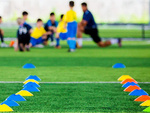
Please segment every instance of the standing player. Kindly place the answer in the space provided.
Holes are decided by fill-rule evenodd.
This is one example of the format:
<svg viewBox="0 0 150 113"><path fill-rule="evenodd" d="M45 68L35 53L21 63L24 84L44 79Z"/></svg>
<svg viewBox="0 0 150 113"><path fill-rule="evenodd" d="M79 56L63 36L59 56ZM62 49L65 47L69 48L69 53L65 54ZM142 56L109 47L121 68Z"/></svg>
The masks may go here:
<svg viewBox="0 0 150 113"><path fill-rule="evenodd" d="M8 47L8 45L4 43L4 32L0 27L0 33L1 43L1 47ZM0 15L0 25L2 22L2 17Z"/></svg>
<svg viewBox="0 0 150 113"><path fill-rule="evenodd" d="M77 47L80 48L82 47L82 33L89 34L92 38L95 43L98 43L96 44L100 47L106 47L111 45L112 44L118 43L119 47L121 47L122 46L121 41L121 39L113 39L109 41L103 42L102 41L98 34L98 31L96 23L92 14L88 9L87 7L87 3L83 3L81 4L82 8L82 9L84 13L82 21L78 24L78 28L77 35L78 39L77 40Z"/></svg>
<svg viewBox="0 0 150 113"><path fill-rule="evenodd" d="M46 31L50 31L51 33L51 35L48 35L46 41L46 46L48 42L48 39L51 38L51 41L50 46L54 46L55 45L54 40L54 35L56 32L56 28L57 30L58 23L55 19L55 15L56 14L52 13L50 14L50 18L45 25L45 27L44 27Z"/></svg>
<svg viewBox="0 0 150 113"><path fill-rule="evenodd" d="M24 24L24 22L22 18L18 18L17 21L17 22L19 26L19 28L17 32L18 46L20 51L25 51L25 48L28 52L29 50L29 45L30 39L31 27L26 24Z"/></svg>
<svg viewBox="0 0 150 113"><path fill-rule="evenodd" d="M59 49L61 48L60 43L60 39L63 40L67 40L67 25L65 21L63 19L64 15L62 14L60 18L60 21L57 28L56 39L56 48Z"/></svg>
<svg viewBox="0 0 150 113"><path fill-rule="evenodd" d="M73 10L74 6L74 1L70 1L69 4L70 10L65 14L64 19L64 20L67 24L67 42L69 46L69 52L74 52L76 48L76 36L77 28L77 24L76 20L77 20L76 12Z"/></svg>

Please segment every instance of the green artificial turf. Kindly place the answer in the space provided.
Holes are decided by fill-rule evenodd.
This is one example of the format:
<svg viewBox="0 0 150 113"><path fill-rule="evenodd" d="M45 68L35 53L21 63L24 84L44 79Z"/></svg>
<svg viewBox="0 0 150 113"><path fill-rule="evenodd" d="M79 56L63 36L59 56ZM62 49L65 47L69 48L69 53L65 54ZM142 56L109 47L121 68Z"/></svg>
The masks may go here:
<svg viewBox="0 0 150 113"><path fill-rule="evenodd" d="M68 47L65 42L61 42L62 46L62 49L57 49L50 47L46 47L42 49L32 48L30 52L16 52L11 48L0 48L0 81L23 81L30 75L35 75L39 76L42 80L42 82L101 82L105 81L109 82L112 81L117 82L117 79L122 75L129 75L139 82L150 82L149 74L150 72L150 43L147 41L132 41L128 42L124 41L122 49L115 45L105 48L100 48L96 46L93 42L84 42L84 46L82 49L78 49L73 53L67 53ZM139 107L140 103L132 101L137 97L128 96L128 93L123 92L123 88L121 88L121 84L98 84L39 84L41 85L40 89L42 91L38 93L33 93L35 97L26 97L27 101L25 102L19 102L20 107L13 107L15 112L120 112L124 112L128 113L141 112L146 107ZM23 84L0 84L0 102L4 101L8 96L17 92L22 89ZM123 63L128 67L124 69L113 69L112 66L116 63ZM33 63L36 67L36 69L22 69L22 66L27 63ZM149 90L150 84L140 84L141 88L142 88L150 94Z"/></svg>
<svg viewBox="0 0 150 113"><path fill-rule="evenodd" d="M17 107L12 107L15 113L16 112L111 112L126 113L130 113L141 112L147 107L141 107L138 105L142 102L134 102L134 99L138 97L136 96L131 96L127 95L130 93L126 92L123 92L123 89L121 84L114 84L110 83L110 84L105 83L101 84L95 84L97 83L93 84L39 84L42 86L39 88L41 92L35 92L33 93L34 97L26 97L24 98L28 101L21 102L17 102L21 105ZM0 84L1 89L0 90L0 95L1 93L0 99L1 103L3 101L9 96L21 90L23 84ZM142 88L149 93L150 93L149 89L150 85L150 84L140 84L141 88Z"/></svg>
<svg viewBox="0 0 150 113"><path fill-rule="evenodd" d="M79 49L73 53L67 53L68 47L65 45L62 46L62 49L58 50L53 48L48 47L41 49L31 48L31 51L22 53L20 52L14 52L13 48L0 48L0 59L1 81L23 81L28 75L33 74L37 75L45 82L56 82L85 81L116 81L118 77L124 74L128 74L130 75L140 82L145 82L149 81L150 65L150 45L145 41L141 42L124 42L124 47L120 48L116 45L105 48L100 48L96 46L93 42L84 42L84 49ZM113 69L112 66L116 63L123 63L128 67L125 69ZM34 69L22 69L22 66L27 63L32 63L38 68ZM65 42L62 43L65 44Z"/></svg>

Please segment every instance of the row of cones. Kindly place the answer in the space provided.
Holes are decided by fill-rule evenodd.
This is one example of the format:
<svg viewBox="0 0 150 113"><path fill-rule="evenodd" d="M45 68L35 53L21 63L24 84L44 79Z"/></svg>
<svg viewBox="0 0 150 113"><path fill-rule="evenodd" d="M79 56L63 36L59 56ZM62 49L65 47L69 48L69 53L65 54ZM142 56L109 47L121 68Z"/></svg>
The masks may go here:
<svg viewBox="0 0 150 113"><path fill-rule="evenodd" d="M0 104L0 112L10 112L14 110L10 107L16 106L20 106L19 105L16 101L25 101L27 100L23 97L29 96L33 96L34 95L30 92L39 92L40 90L38 89L40 86L38 81L42 80L41 79L35 75L31 75L25 79L25 82L23 82L24 86L23 84L23 89L15 94L10 95L5 101Z"/></svg>
<svg viewBox="0 0 150 113"><path fill-rule="evenodd" d="M147 106L147 108L142 111L146 112L150 112L150 98L149 94L140 88L140 86L139 86L137 81L130 76L128 75L122 75L119 79L118 77L118 81L121 81L121 85L122 84L124 85L122 87L126 88L123 90L126 92L130 92L129 95L132 96L140 96L133 101L142 102L140 105L141 106Z"/></svg>

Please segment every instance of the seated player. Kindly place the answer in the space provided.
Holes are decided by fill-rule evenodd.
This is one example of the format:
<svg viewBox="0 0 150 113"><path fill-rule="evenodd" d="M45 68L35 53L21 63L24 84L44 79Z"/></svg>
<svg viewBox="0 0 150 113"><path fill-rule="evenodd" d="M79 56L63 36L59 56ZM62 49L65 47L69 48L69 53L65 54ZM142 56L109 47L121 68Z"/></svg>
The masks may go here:
<svg viewBox="0 0 150 113"><path fill-rule="evenodd" d="M57 28L56 39L56 48L59 48L57 49L61 48L60 43L60 39L63 40L67 40L67 25L65 21L63 19L64 15L62 14L60 18L60 21Z"/></svg>
<svg viewBox="0 0 150 113"><path fill-rule="evenodd" d="M17 21L17 22L19 26L17 33L18 46L20 51L25 51L25 48L28 52L29 50L29 45L30 39L31 27L26 24L24 24L24 22L22 18L18 18Z"/></svg>
<svg viewBox="0 0 150 113"><path fill-rule="evenodd" d="M43 26L43 21L40 19L38 19L37 22L37 24L33 31L31 35L30 43L30 47L36 47L43 48L44 46L40 44L44 43L44 42L47 37L47 35L48 35L52 34L50 32L46 32L46 31Z"/></svg>
<svg viewBox="0 0 150 113"><path fill-rule="evenodd" d="M50 14L50 18L45 25L45 27L44 27L46 31L49 31L53 34L49 35L48 34L45 44L46 46L48 42L49 37L50 39L51 37L51 41L50 46L54 46L55 45L54 40L54 34L56 33L57 25L58 27L58 23L59 22L55 21L55 15L56 14L52 13Z"/></svg>
<svg viewBox="0 0 150 113"><path fill-rule="evenodd" d="M69 51L67 52L74 52L76 48L76 39L77 25L77 21L76 23L77 17L76 12L73 10L74 6L74 1L70 1L69 4L70 10L68 11L67 12L64 17L64 20L67 24L67 42L69 46Z"/></svg>
<svg viewBox="0 0 150 113"><path fill-rule="evenodd" d="M81 4L82 8L82 9L84 13L82 21L78 24L77 39L78 37L77 42L77 47L80 48L82 47L82 33L89 34L95 43L98 43L96 44L100 47L106 47L111 45L112 44L118 43L119 47L121 47L122 46L121 41L121 39L113 39L109 41L103 42L102 41L100 37L99 38L98 29L96 23L92 14L88 9L87 7L87 3L83 3Z"/></svg>
<svg viewBox="0 0 150 113"><path fill-rule="evenodd" d="M0 27L0 33L1 43L1 47L8 47L8 45L4 43L4 32ZM2 22L2 17L0 15L0 25Z"/></svg>
<svg viewBox="0 0 150 113"><path fill-rule="evenodd" d="M26 22L28 18L28 12L24 11L23 13L22 11L23 24L28 26L29 28L30 26L30 34L32 31L32 26L30 25ZM17 50L18 52L18 39L16 42L12 41L11 40L10 47L14 46L16 52Z"/></svg>

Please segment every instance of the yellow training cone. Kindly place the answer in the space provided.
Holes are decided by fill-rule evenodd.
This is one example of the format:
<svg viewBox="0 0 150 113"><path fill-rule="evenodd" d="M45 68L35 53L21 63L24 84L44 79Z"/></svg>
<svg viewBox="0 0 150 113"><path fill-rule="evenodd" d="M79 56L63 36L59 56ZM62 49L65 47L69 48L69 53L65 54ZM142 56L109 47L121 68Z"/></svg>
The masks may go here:
<svg viewBox="0 0 150 113"><path fill-rule="evenodd" d="M0 105L0 112L9 112L14 110L5 104L1 104L3 105Z"/></svg>
<svg viewBox="0 0 150 113"><path fill-rule="evenodd" d="M16 92L16 96L18 94L22 96L33 96L33 94L26 90L22 90L17 93Z"/></svg>
<svg viewBox="0 0 150 113"><path fill-rule="evenodd" d="M36 82L34 83L38 84L40 83L33 79L29 79L24 82L22 83L27 84L29 82Z"/></svg>
<svg viewBox="0 0 150 113"><path fill-rule="evenodd" d="M118 81L122 81L126 79L133 79L131 76L127 75L122 75L119 79L118 77Z"/></svg>
<svg viewBox="0 0 150 113"><path fill-rule="evenodd" d="M150 106L150 100L146 100L146 101L140 104L140 106Z"/></svg>

